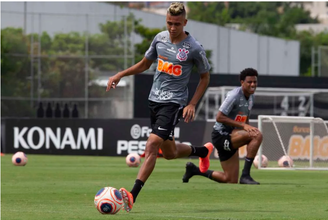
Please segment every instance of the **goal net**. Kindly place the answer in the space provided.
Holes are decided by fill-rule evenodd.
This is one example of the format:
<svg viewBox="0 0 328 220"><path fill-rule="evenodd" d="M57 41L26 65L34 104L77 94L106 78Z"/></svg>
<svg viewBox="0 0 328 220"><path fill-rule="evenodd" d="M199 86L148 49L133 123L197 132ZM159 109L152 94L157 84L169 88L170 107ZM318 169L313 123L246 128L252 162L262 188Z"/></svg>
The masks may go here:
<svg viewBox="0 0 328 220"><path fill-rule="evenodd" d="M259 159L259 169L301 169L328 170L328 131L327 124L320 118L306 117L280 116L262 115L258 115L258 127L264 137L258 153ZM262 155L268 158L268 163L266 167L262 160L266 159Z"/></svg>

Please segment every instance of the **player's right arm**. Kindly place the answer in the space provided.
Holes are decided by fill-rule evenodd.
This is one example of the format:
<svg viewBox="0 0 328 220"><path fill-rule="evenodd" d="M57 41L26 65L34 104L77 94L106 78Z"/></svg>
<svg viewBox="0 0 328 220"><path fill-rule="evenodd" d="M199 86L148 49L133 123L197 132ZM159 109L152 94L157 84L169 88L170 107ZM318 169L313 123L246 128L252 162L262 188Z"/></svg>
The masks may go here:
<svg viewBox="0 0 328 220"><path fill-rule="evenodd" d="M216 121L223 124L234 127L244 129L245 123L239 122L236 121L230 118L221 111L218 111L216 118Z"/></svg>
<svg viewBox="0 0 328 220"><path fill-rule="evenodd" d="M239 122L229 118L225 114L220 111L219 111L216 118L217 122L219 122L226 125L233 126L233 127L240 128L248 132L250 136L257 136L255 135L259 134L259 130L255 127L252 126L247 123Z"/></svg>
<svg viewBox="0 0 328 220"><path fill-rule="evenodd" d="M230 92L227 95L227 96L224 101L220 107L216 117L216 121L225 125L243 129L244 125L244 123L238 122L228 117L227 115L229 115L236 104L237 100L238 99L234 93Z"/></svg>
<svg viewBox="0 0 328 220"><path fill-rule="evenodd" d="M148 69L149 69L151 65L153 62L153 60L150 60L145 57L142 60L129 68L117 73L114 76L110 77L109 78L106 91L108 91L112 88L114 88L115 89L117 84L119 83L120 79L126 76L133 75L143 72Z"/></svg>
<svg viewBox="0 0 328 220"><path fill-rule="evenodd" d="M129 68L122 71L109 78L106 91L108 91L112 88L114 88L115 89L121 78L126 76L133 75L141 73L150 68L150 67L153 62L153 61L157 59L157 55L156 44L158 41L159 36L160 38L160 33L155 36L155 37L150 45L149 49L145 52L145 55L143 59L134 65Z"/></svg>
<svg viewBox="0 0 328 220"><path fill-rule="evenodd" d="M248 116L247 118L247 123L234 120L228 117L228 116L234 108L238 108L238 102L239 98L234 91L232 91L227 94L227 96L222 104L219 109L216 119L217 122L233 127L242 129L248 132L250 136L256 136L259 130L255 127L250 126L248 123Z"/></svg>

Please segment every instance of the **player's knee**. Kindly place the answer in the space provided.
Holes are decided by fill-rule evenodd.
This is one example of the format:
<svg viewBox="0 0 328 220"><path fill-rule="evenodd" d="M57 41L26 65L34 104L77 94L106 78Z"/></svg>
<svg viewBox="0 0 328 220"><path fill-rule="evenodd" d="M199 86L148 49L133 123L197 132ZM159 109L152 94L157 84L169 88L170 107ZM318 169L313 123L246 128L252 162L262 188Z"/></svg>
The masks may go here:
<svg viewBox="0 0 328 220"><path fill-rule="evenodd" d="M150 147L148 148L146 147L144 154L145 152L145 156L146 158L151 157L155 157L156 159L158 151L155 151L157 150Z"/></svg>
<svg viewBox="0 0 328 220"><path fill-rule="evenodd" d="M156 159L158 152L157 148L147 144L146 149L145 147L145 151L144 154L145 152L145 157L155 157Z"/></svg>
<svg viewBox="0 0 328 220"><path fill-rule="evenodd" d="M258 142L262 142L263 136L261 132L259 132L256 136L252 136L251 139L251 141L255 141L254 140Z"/></svg>
<svg viewBox="0 0 328 220"><path fill-rule="evenodd" d="M262 142L263 138L263 136L261 132L259 132L259 133L256 137L256 139L260 142Z"/></svg>

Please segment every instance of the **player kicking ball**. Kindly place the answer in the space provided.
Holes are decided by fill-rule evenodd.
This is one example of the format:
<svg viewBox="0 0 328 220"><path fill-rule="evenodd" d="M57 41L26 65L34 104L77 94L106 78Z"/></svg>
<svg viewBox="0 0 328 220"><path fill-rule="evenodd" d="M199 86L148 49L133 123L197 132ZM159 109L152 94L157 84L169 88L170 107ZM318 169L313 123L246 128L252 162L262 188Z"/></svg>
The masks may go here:
<svg viewBox="0 0 328 220"><path fill-rule="evenodd" d="M197 166L190 162L186 163L186 171L183 177L183 182L188 182L191 177L195 175L199 175L221 183L238 183L239 173L239 155L238 148L247 145L247 153L243 170L239 182L241 184L259 184L250 175L250 171L254 158L256 155L262 140L262 134L257 128L249 125L249 120L250 112L253 106L254 98L254 93L256 89L258 81L258 73L255 69L247 68L240 73L240 80L241 86L227 93L226 97L219 109L213 129L212 134L212 142L214 146L218 151L219 157L223 171L224 172L219 171L207 170L205 173L201 172Z"/></svg>
<svg viewBox="0 0 328 220"><path fill-rule="evenodd" d="M187 23L185 7L182 3L177 2L171 4L167 11L166 22L167 30L157 34L152 42L143 59L139 62L127 69L120 72L109 78L106 91L116 87L122 77L138 74L148 69L154 61L158 63L154 77L153 84L148 98L150 113L150 119L152 131L147 141L145 149L145 156L132 189L129 191L124 188L120 189L124 202L124 208L127 212L131 211L142 188L153 171L155 167L159 149L161 149L164 158L169 160L179 158L193 156L198 156L200 159L199 165L202 172L206 172L210 166L209 156L214 148L212 144L208 143L203 146L197 147L175 142L174 133L174 128L182 117L186 123L193 121L195 116L195 107L206 90L210 79L210 66L203 47L190 33L183 30ZM190 101L188 103L188 85L191 73L199 74L199 83ZM197 69L198 73L192 71L194 65Z"/></svg>

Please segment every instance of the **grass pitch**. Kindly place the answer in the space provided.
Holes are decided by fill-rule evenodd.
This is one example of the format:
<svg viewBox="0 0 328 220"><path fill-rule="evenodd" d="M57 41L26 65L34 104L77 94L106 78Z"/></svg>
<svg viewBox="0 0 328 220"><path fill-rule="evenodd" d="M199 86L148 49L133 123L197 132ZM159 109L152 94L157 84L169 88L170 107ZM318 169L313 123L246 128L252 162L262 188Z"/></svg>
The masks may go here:
<svg viewBox="0 0 328 220"><path fill-rule="evenodd" d="M1 220L69 220L78 219L85 220L112 219L119 220L134 219L165 220L172 219L176 220L223 219L229 220L264 219L292 219L299 220L328 219L328 171L257 170L253 167L251 172L254 179L262 183L260 185L220 184L200 176L195 176L187 183L182 183L182 176L185 170L185 163L190 159L181 159L168 161L162 158L158 158L156 168L142 190L132 211L127 214L123 209L115 215L102 215L96 209L93 202L94 197L98 190L105 186L122 187L131 190L139 168L130 168L126 166L124 157L66 156L28 155L28 164L24 167L17 167L11 164L11 155L7 154L1 158ZM218 160L212 160L210 169L221 170ZM199 160L191 160L197 164Z"/></svg>

